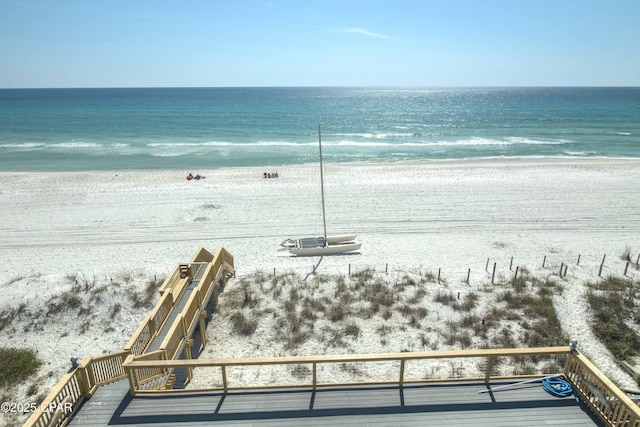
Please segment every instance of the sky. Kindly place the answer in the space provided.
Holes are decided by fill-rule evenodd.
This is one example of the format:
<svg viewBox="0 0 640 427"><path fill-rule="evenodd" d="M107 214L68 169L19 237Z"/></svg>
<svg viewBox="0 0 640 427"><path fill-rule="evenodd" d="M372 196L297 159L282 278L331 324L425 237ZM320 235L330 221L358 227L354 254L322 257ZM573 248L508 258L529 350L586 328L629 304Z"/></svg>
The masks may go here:
<svg viewBox="0 0 640 427"><path fill-rule="evenodd" d="M200 0L165 1L161 0L0 0L0 88L121 87L359 86L451 87L470 86L640 86L640 0L321 0Z"/></svg>

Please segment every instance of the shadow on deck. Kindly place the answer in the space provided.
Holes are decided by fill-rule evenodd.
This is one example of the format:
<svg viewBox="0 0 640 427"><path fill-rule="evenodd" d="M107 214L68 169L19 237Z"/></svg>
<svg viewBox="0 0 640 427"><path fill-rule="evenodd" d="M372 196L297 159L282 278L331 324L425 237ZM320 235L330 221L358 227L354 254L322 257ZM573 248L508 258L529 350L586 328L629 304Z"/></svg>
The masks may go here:
<svg viewBox="0 0 640 427"><path fill-rule="evenodd" d="M165 426L180 424L185 425L276 425L280 426L323 425L371 425L375 426L454 425L558 425L585 426L602 425L582 402L573 397L561 398L554 397L545 392L540 384L532 384L514 389L479 394L478 391L488 388L484 383L457 383L398 387L340 387L318 390L306 389L232 392L211 392L159 394L132 397L122 389L117 408L111 413L91 409L91 398L69 425L142 425ZM495 387L506 382L498 382L491 385Z"/></svg>

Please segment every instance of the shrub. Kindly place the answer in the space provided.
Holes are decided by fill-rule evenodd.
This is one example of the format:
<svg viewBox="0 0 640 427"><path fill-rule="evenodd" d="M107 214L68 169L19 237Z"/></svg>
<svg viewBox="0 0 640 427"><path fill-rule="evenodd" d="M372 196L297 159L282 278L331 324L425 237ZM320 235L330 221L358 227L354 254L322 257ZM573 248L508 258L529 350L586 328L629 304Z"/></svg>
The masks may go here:
<svg viewBox="0 0 640 427"><path fill-rule="evenodd" d="M345 335L353 337L355 339L357 339L360 333L360 329L355 323L351 323L345 326Z"/></svg>
<svg viewBox="0 0 640 427"><path fill-rule="evenodd" d="M15 383L23 383L36 372L38 368L42 365L42 361L38 358L34 351L30 349L4 348L0 348L0 387Z"/></svg>
<svg viewBox="0 0 640 427"><path fill-rule="evenodd" d="M242 335L247 336L252 335L255 331L257 327L258 322L254 319L249 319L241 312L237 311L231 315L229 319L233 322L234 331Z"/></svg>
<svg viewBox="0 0 640 427"><path fill-rule="evenodd" d="M291 372L293 376L299 379L302 379L307 377L311 374L311 370L308 366L304 365L293 365L290 369Z"/></svg>
<svg viewBox="0 0 640 427"><path fill-rule="evenodd" d="M640 336L636 330L629 325L632 319L637 324L640 314L639 294L637 283L614 277L610 277L599 283L589 283L586 298L592 310L593 315L592 330L597 337L602 340L616 358L623 360L640 354Z"/></svg>
<svg viewBox="0 0 640 427"><path fill-rule="evenodd" d="M346 313L346 311L343 305L339 303L336 303L329 306L327 315L330 320L334 322L339 321L343 319Z"/></svg>

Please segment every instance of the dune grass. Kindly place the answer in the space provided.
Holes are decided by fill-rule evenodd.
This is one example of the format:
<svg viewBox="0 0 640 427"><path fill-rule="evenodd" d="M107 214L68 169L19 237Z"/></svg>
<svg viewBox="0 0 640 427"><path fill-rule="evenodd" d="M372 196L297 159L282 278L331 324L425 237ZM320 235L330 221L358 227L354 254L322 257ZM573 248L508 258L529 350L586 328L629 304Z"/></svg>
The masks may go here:
<svg viewBox="0 0 640 427"><path fill-rule="evenodd" d="M33 375L38 369L42 365L42 361L38 358L34 350L30 349L6 348L0 348L0 387L4 387L17 384L23 383Z"/></svg>
<svg viewBox="0 0 640 427"><path fill-rule="evenodd" d="M625 360L640 355L640 304L640 283L624 278L610 276L601 281L589 283L586 298L592 312L592 319L591 326L594 333L607 347L618 360Z"/></svg>

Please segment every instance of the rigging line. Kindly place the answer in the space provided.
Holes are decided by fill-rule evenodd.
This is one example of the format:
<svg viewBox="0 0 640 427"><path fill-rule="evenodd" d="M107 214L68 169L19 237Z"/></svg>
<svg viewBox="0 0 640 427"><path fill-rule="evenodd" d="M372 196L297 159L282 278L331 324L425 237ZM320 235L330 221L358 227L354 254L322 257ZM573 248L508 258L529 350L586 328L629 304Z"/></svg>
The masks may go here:
<svg viewBox="0 0 640 427"><path fill-rule="evenodd" d="M322 208L323 218L324 240L324 247L328 246L327 241L326 218L325 206L324 193L323 167L322 149L320 124L318 124L318 130L319 152L320 174L321 188Z"/></svg>

